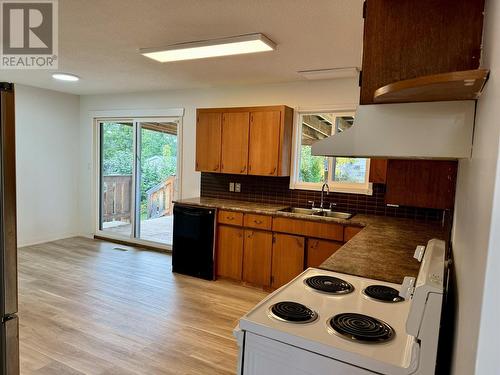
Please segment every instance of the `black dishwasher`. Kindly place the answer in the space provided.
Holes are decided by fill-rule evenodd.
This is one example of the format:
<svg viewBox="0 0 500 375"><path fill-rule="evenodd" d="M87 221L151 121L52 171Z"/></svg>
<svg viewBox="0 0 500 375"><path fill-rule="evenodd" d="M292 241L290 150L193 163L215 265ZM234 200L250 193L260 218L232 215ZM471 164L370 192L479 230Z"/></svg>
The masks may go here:
<svg viewBox="0 0 500 375"><path fill-rule="evenodd" d="M175 204L174 209L173 237L172 254L172 272L184 274L210 280L214 280L214 239L215 217L215 209Z"/></svg>

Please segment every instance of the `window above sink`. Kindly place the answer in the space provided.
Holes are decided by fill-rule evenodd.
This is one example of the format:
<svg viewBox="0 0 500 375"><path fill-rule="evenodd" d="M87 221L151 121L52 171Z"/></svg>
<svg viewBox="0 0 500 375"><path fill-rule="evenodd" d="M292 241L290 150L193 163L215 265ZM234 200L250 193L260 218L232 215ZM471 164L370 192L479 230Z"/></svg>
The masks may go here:
<svg viewBox="0 0 500 375"><path fill-rule="evenodd" d="M342 132L352 126L354 121L354 111L298 111L294 131L294 148L292 156L292 170L290 184L290 189L315 190L320 190L325 180L328 184L331 192L342 192L371 195L372 191L369 181L370 159L361 158L312 156L311 151L311 145L315 142Z"/></svg>

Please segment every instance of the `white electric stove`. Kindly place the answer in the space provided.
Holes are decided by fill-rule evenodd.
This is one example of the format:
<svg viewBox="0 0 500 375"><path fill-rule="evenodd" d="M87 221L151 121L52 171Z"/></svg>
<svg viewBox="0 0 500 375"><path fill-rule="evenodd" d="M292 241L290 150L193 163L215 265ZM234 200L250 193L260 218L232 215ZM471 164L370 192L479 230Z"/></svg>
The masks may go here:
<svg viewBox="0 0 500 375"><path fill-rule="evenodd" d="M414 256L422 262L417 279L406 277L403 285L395 284L312 268L308 269L284 286L271 294L241 318L234 332L240 347L238 375L263 375L272 374L301 375L305 374L324 375L410 374L429 375L434 374L435 368L443 294L445 259L445 243L439 240L430 240L426 247L418 247Z"/></svg>

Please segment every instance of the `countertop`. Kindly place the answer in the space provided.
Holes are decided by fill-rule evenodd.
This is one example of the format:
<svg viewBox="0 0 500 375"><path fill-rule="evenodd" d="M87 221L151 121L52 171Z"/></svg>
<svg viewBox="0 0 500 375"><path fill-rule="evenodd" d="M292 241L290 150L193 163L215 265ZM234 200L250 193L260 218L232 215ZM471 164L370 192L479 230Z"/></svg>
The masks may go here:
<svg viewBox="0 0 500 375"><path fill-rule="evenodd" d="M283 212L278 211L289 206L283 205L264 204L252 202L201 197L179 200L173 203L216 208L236 211L256 213L315 221L334 222L341 224L363 227L363 229L319 266L320 268L337 272L400 284L402 283L405 276L417 276L421 264L412 257L417 245L426 245L431 238L447 239L447 232L440 222L415 220L371 215L358 214L348 220Z"/></svg>
<svg viewBox="0 0 500 375"><path fill-rule="evenodd" d="M427 222L405 219L380 216L362 215L356 215L351 219L364 223L364 228L336 252L321 264L320 268L353 275L400 284L402 283L405 276L417 277L421 265L413 256L417 245L426 245L429 240L435 238L446 240L446 230L442 227L441 222Z"/></svg>

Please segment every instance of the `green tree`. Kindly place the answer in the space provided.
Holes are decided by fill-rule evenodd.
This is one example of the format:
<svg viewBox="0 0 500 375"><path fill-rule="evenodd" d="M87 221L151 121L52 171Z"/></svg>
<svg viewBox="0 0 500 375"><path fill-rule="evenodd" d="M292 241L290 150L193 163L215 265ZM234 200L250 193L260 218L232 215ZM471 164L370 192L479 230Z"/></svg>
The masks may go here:
<svg viewBox="0 0 500 375"><path fill-rule="evenodd" d="M147 197L146 191L164 181L169 177L177 174L177 136L170 134L143 128L141 131L141 149L140 162L141 182L140 186L141 200L141 216L146 215ZM102 163L103 175L131 175L133 170L133 160L134 156L133 147L133 128L132 123L115 123L111 122L102 124Z"/></svg>
<svg viewBox="0 0 500 375"><path fill-rule="evenodd" d="M127 123L123 124L119 123L104 123L102 126L102 145L101 149L102 157L102 163L103 175L132 175L133 157L133 128L131 123Z"/></svg>
<svg viewBox="0 0 500 375"><path fill-rule="evenodd" d="M300 180L304 182L313 182L315 183L324 181L325 167L325 157L319 156L315 156L311 155L311 146L302 145L301 148L300 176Z"/></svg>

